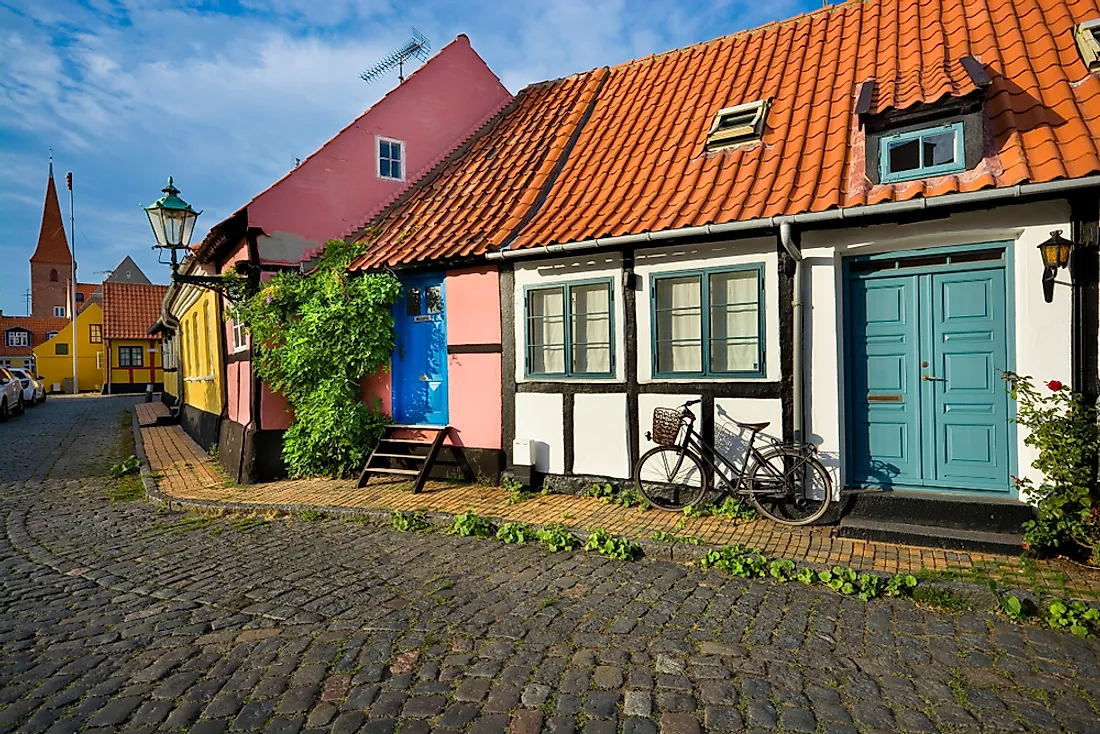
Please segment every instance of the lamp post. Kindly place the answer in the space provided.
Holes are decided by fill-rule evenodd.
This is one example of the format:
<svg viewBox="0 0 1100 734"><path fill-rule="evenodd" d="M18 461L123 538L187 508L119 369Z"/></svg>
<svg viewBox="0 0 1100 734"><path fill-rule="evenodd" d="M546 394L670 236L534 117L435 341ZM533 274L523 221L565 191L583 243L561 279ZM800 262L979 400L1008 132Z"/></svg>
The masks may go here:
<svg viewBox="0 0 1100 734"><path fill-rule="evenodd" d="M1044 268L1042 279L1044 299L1048 303L1053 302L1055 279L1058 269L1068 267L1070 256L1074 243L1062 236L1062 230L1055 230L1050 233L1050 238L1042 243L1038 247Z"/></svg>
<svg viewBox="0 0 1100 734"><path fill-rule="evenodd" d="M188 250L196 221L201 211L196 212L189 204L179 197L179 191L174 185L172 177L169 177L168 184L162 191L164 195L151 205L143 208L147 215L157 242L153 249L169 250L171 254L171 265L174 280L178 269L178 250Z"/></svg>

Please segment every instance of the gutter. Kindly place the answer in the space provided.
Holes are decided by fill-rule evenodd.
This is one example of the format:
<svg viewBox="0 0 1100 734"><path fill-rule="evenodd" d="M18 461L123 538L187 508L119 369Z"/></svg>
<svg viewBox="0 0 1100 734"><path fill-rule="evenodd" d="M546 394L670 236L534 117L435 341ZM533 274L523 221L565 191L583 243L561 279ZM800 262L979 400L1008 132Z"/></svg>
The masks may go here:
<svg viewBox="0 0 1100 734"><path fill-rule="evenodd" d="M774 229L783 225L800 226L927 210L953 206L997 202L1031 196L1061 193L1100 186L1100 175L1081 178L1029 184L1018 184L1011 187L987 189L969 193L949 194L927 198L922 197L906 201L857 206L791 215L758 218L719 224L711 224L660 231L600 238L521 249L509 249L514 242L514 238L503 249L485 254L488 261L561 254L577 251L653 242L663 243L670 240L699 236L708 236L765 229Z"/></svg>
<svg viewBox="0 0 1100 734"><path fill-rule="evenodd" d="M794 262L792 310L793 314L792 357L792 428L793 440L797 443L803 442L803 376L804 372L802 355L803 347L803 268L801 267L802 253L799 247L793 242L792 225L788 222L781 222L779 226L779 238L782 245Z"/></svg>

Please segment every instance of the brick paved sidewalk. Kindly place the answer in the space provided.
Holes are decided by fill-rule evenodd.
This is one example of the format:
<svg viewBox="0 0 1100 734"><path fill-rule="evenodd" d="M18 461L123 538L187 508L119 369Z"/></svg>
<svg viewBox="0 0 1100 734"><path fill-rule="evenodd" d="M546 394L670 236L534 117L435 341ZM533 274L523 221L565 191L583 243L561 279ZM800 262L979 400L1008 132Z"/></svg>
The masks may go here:
<svg viewBox="0 0 1100 734"><path fill-rule="evenodd" d="M979 580L991 577L1006 586L1048 590L1087 599L1100 599L1100 572L1063 560L1035 561L1013 557L838 538L833 527L789 528L764 520L735 524L721 517L688 518L680 514L603 504L598 499L568 495L538 495L517 504L509 504L509 495L502 487L430 481L421 494L411 494L411 482L373 478L367 487L358 489L354 480L305 479L242 486L234 484L179 426L141 427L141 434L150 468L161 492L175 499L254 505L259 512L272 506L319 507L371 510L431 511L455 514L468 509L499 520L543 524L560 522L577 529L602 527L616 534L648 540L658 530L678 536L698 538L705 547L740 543L760 549L766 556L823 565L841 564L862 570L915 573L923 572ZM154 419L156 409L142 403L136 406L141 423Z"/></svg>

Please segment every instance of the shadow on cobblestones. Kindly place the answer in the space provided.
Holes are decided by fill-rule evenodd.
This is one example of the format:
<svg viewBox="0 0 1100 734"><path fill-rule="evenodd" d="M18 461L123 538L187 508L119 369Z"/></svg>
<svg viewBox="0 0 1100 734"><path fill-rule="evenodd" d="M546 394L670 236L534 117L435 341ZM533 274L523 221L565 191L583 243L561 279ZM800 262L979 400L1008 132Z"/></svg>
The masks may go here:
<svg viewBox="0 0 1100 734"><path fill-rule="evenodd" d="M0 437L15 445L16 464L0 473L0 609L0 731L188 731L503 731L668 732L766 730L816 731L1099 730L1100 644L1066 635L1019 627L983 614L945 615L899 601L862 602L815 588L758 584L657 562L620 563L590 554L549 554L537 548L440 535L401 534L369 524L205 518L160 511L145 502L109 504L91 469L117 442L119 400L71 399L47 404L43 424L27 435L0 426Z"/></svg>

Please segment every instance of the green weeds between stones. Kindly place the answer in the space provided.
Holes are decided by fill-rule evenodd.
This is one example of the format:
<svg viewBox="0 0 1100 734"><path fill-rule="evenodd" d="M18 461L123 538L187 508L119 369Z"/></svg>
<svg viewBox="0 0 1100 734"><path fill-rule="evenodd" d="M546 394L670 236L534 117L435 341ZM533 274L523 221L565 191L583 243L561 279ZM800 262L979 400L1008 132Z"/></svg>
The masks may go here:
<svg viewBox="0 0 1100 734"><path fill-rule="evenodd" d="M641 555L641 548L639 544L622 537L615 536L605 529L593 529L590 534L584 546L584 550L592 550L611 558L621 560L634 560Z"/></svg>
<svg viewBox="0 0 1100 734"><path fill-rule="evenodd" d="M1001 611L1010 619L1018 623L1040 622L1052 629L1064 629L1079 637L1091 637L1100 631L1100 610L1079 601L1069 601L1057 598L1050 599L1044 613L1030 600L1011 595L1001 600Z"/></svg>
<svg viewBox="0 0 1100 734"><path fill-rule="evenodd" d="M676 543L697 546L702 544L702 540L694 536L681 536L672 534L665 531L655 531L651 537L655 541L671 543Z"/></svg>
<svg viewBox="0 0 1100 734"><path fill-rule="evenodd" d="M315 522L322 521L324 517L323 513L315 509L309 508L311 509L305 509L298 513L298 519L309 522Z"/></svg>
<svg viewBox="0 0 1100 734"><path fill-rule="evenodd" d="M521 503L533 497L534 493L524 489L524 485L513 477L504 477L501 482L501 485L509 495L507 504L512 505Z"/></svg>
<svg viewBox="0 0 1100 734"><path fill-rule="evenodd" d="M604 484L594 484L580 496L598 499L602 504L613 504L627 509L636 508L643 511L647 511L649 507L634 488L629 488L616 494L613 488L608 482Z"/></svg>
<svg viewBox="0 0 1100 734"><path fill-rule="evenodd" d="M508 522L500 527L496 534L496 538L507 544L518 544L530 542L537 540L537 531L527 524L520 522Z"/></svg>
<svg viewBox="0 0 1100 734"><path fill-rule="evenodd" d="M741 521L747 521L757 519L758 515L755 509L748 502L732 497L727 497L720 506L709 503L686 507L682 510L685 518L690 519L712 516L723 517L728 520L736 522Z"/></svg>
<svg viewBox="0 0 1100 734"><path fill-rule="evenodd" d="M463 513L454 516L449 533L463 537L491 537L495 535L498 528L487 518L479 516L471 509Z"/></svg>
<svg viewBox="0 0 1100 734"><path fill-rule="evenodd" d="M575 550L580 544L579 539L564 525L560 523L554 523L537 531L537 537L539 541L547 549L553 552Z"/></svg>
<svg viewBox="0 0 1100 734"><path fill-rule="evenodd" d="M422 511L410 513L404 513L395 509L391 514L391 524L394 529L400 531L423 532L427 532L431 530L432 526L428 521Z"/></svg>
<svg viewBox="0 0 1100 734"><path fill-rule="evenodd" d="M138 474L140 470L141 462L136 456L132 455L114 464L110 470L110 476L117 479L126 476Z"/></svg>

